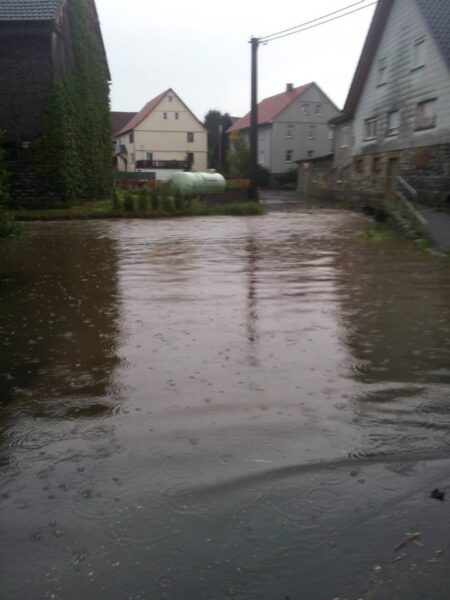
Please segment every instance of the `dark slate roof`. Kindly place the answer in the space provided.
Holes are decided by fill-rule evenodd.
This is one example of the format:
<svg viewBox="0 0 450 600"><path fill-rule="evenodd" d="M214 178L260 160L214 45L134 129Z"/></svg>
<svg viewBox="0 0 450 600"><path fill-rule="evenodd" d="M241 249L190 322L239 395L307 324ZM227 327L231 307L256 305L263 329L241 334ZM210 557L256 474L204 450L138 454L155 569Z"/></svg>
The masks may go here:
<svg viewBox="0 0 450 600"><path fill-rule="evenodd" d="M50 21L55 19L59 12L64 0L0 0L0 21Z"/></svg>
<svg viewBox="0 0 450 600"><path fill-rule="evenodd" d="M417 0L417 2L422 11L429 26L444 57L450 66L450 4L449 0Z"/></svg>
<svg viewBox="0 0 450 600"><path fill-rule="evenodd" d="M123 112L111 111L111 118L113 133L116 134L124 128L137 114L136 112Z"/></svg>

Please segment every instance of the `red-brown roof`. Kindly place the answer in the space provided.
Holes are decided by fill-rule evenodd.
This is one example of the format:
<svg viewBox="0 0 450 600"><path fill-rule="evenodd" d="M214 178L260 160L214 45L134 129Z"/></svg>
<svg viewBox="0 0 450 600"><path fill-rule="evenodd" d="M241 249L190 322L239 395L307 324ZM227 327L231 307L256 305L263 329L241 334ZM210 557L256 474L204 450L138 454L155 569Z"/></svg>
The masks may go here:
<svg viewBox="0 0 450 600"><path fill-rule="evenodd" d="M123 112L111 111L111 117L112 129L115 136L121 130L129 123L131 119L135 117L137 113L135 112Z"/></svg>
<svg viewBox="0 0 450 600"><path fill-rule="evenodd" d="M258 104L258 126L273 121L277 116L310 87L312 83L307 84L282 93L265 99ZM250 128L250 112L247 115L240 119L228 129L228 133L244 129Z"/></svg>
<svg viewBox="0 0 450 600"><path fill-rule="evenodd" d="M134 130L137 127L155 110L158 105L168 93L173 90L169 89L165 91L147 103L140 112L139 112L115 135L119 136L127 133Z"/></svg>

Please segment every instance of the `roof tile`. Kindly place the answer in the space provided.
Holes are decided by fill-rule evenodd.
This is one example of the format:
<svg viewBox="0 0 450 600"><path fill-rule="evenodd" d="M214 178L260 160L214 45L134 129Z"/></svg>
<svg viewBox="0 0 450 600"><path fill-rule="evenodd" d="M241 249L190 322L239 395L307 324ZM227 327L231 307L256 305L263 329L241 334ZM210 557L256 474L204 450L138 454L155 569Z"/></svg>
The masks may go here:
<svg viewBox="0 0 450 600"><path fill-rule="evenodd" d="M417 0L418 4L422 11L429 26L444 57L450 65L450 4L449 0Z"/></svg>
<svg viewBox="0 0 450 600"><path fill-rule="evenodd" d="M258 104L258 126L272 121L286 108L306 90L312 83L307 84L265 99ZM247 129L250 127L250 112L247 115L240 119L229 128L227 132L231 133L238 130Z"/></svg>
<svg viewBox="0 0 450 600"><path fill-rule="evenodd" d="M55 19L64 1L65 0L0 0L0 21L30 21L43 20L47 21Z"/></svg>

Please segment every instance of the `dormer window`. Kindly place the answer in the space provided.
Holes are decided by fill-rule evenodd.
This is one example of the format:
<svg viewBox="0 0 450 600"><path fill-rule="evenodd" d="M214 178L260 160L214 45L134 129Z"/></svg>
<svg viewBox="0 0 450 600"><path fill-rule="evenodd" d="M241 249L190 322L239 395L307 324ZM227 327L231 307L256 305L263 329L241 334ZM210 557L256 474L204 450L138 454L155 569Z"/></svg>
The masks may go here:
<svg viewBox="0 0 450 600"><path fill-rule="evenodd" d="M413 50L413 70L425 66L425 44L426 40L425 35L415 40Z"/></svg>
<svg viewBox="0 0 450 600"><path fill-rule="evenodd" d="M380 86L386 84L387 80L387 58L383 58L379 60L378 65L378 78L377 85Z"/></svg>

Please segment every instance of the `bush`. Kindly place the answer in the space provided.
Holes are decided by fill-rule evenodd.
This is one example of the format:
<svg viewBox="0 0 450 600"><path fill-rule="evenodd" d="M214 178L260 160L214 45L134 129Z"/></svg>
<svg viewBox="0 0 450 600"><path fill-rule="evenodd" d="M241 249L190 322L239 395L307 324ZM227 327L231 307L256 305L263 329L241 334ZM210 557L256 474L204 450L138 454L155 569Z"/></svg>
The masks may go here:
<svg viewBox="0 0 450 600"><path fill-rule="evenodd" d="M151 207L152 211L157 211L159 207L159 198L156 190L154 188L151 193Z"/></svg>
<svg viewBox="0 0 450 600"><path fill-rule="evenodd" d="M112 201L112 210L116 212L119 212L123 210L123 196L120 190L115 190L113 194Z"/></svg>
<svg viewBox="0 0 450 600"><path fill-rule="evenodd" d="M139 211L142 212L147 212L149 208L150 204L150 195L149 191L145 189L141 189L139 192L138 197L138 203Z"/></svg>
<svg viewBox="0 0 450 600"><path fill-rule="evenodd" d="M129 191L129 190L125 192L124 202L123 203L123 207L124 211L129 212L134 212L135 208L135 197L133 193L133 192Z"/></svg>

